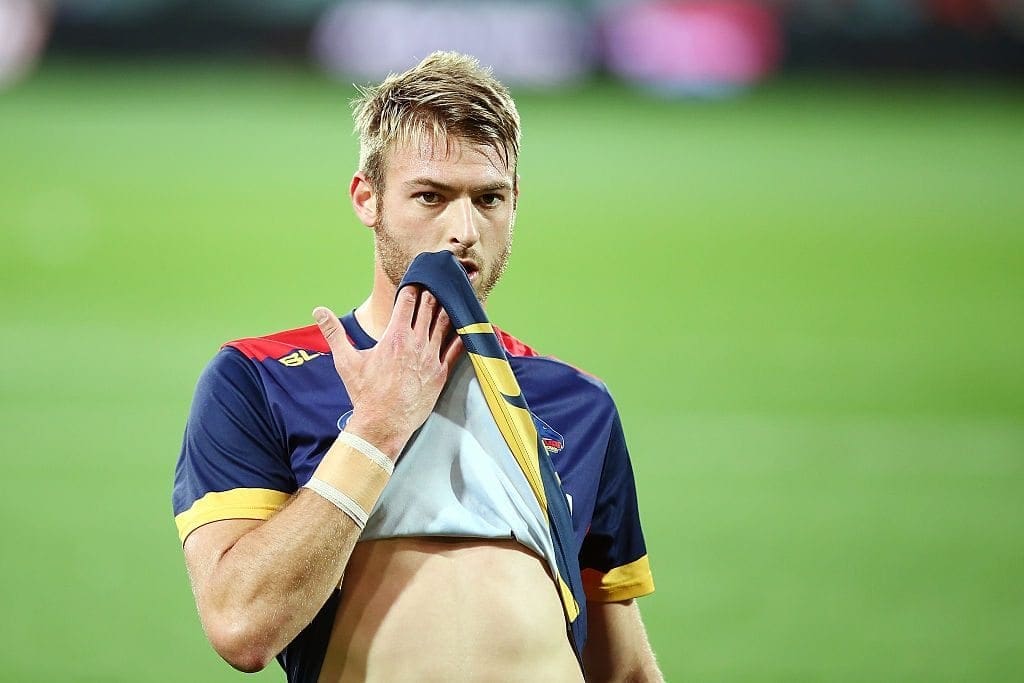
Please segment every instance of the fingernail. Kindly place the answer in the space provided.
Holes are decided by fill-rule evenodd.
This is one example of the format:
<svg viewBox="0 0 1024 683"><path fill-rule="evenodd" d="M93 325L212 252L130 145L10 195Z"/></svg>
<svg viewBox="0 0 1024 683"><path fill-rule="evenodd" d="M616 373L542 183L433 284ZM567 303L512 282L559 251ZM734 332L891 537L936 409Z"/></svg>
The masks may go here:
<svg viewBox="0 0 1024 683"><path fill-rule="evenodd" d="M319 324L326 322L329 318L327 311L323 308L318 307L313 310L312 314L316 322Z"/></svg>

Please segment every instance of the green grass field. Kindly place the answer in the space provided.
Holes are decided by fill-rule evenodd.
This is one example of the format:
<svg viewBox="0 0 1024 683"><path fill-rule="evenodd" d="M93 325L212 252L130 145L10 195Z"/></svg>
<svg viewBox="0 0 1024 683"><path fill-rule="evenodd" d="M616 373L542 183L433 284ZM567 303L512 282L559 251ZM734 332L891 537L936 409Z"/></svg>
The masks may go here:
<svg viewBox="0 0 1024 683"><path fill-rule="evenodd" d="M640 604L668 680L709 682L1011 682L1024 670L1024 93L998 84L904 80L881 82L809 78L779 81L741 100L712 103L656 102L618 86L598 85L560 95L520 94L525 131L519 228L510 272L489 306L492 319L543 350L586 368L607 380L617 398L631 444L658 592ZM206 644L196 617L169 508L171 478L194 380L223 340L306 324L316 303L344 309L360 300L369 285L371 236L352 217L345 190L356 159L347 102L353 91L305 71L283 67L55 63L0 99L0 417L3 435L0 681L242 681ZM282 680L275 664L257 680Z"/></svg>

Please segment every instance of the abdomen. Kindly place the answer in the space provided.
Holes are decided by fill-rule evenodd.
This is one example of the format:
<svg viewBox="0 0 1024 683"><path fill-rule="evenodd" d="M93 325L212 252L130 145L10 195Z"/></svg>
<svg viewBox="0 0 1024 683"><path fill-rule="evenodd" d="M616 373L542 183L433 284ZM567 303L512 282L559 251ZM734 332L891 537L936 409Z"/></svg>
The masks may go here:
<svg viewBox="0 0 1024 683"><path fill-rule="evenodd" d="M359 542L351 557L343 580L341 600L321 674L320 681L490 680L499 681L582 681L582 675L568 637L560 599L542 560L515 542L472 539L438 539L418 537Z"/></svg>

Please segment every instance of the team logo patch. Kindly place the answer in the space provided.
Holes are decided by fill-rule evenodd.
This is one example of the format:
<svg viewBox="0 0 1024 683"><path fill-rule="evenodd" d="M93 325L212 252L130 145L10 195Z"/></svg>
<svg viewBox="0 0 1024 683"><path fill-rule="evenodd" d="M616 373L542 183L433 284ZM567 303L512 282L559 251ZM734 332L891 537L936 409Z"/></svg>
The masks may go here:
<svg viewBox="0 0 1024 683"><path fill-rule="evenodd" d="M339 431L343 431L348 422L353 414L354 410L349 410L340 416L337 422L337 426Z"/></svg>
<svg viewBox="0 0 1024 683"><path fill-rule="evenodd" d="M539 436L545 448L549 454L558 454L564 447L564 439L562 435L556 431L549 425L531 412L531 415Z"/></svg>

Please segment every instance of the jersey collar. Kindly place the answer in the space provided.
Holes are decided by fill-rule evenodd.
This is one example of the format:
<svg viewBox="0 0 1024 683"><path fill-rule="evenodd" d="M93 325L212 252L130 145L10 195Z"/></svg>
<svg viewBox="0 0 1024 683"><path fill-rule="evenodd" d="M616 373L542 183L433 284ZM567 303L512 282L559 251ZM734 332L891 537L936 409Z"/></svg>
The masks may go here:
<svg viewBox="0 0 1024 683"><path fill-rule="evenodd" d="M340 318L340 320L348 336L358 350L363 350L371 348L376 345L376 340L369 336L361 326L355 316L355 308L352 311Z"/></svg>

